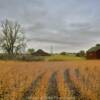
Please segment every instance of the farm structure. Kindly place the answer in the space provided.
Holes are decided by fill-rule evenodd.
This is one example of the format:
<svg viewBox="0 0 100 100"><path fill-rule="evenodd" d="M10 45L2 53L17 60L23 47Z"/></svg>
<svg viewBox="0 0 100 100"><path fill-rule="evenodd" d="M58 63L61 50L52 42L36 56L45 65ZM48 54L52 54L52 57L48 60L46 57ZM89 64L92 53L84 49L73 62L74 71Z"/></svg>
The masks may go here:
<svg viewBox="0 0 100 100"><path fill-rule="evenodd" d="M100 59L100 44L98 44L94 47L90 48L87 52L87 59Z"/></svg>
<svg viewBox="0 0 100 100"><path fill-rule="evenodd" d="M40 49L38 50L31 55L35 56L50 56L50 54Z"/></svg>

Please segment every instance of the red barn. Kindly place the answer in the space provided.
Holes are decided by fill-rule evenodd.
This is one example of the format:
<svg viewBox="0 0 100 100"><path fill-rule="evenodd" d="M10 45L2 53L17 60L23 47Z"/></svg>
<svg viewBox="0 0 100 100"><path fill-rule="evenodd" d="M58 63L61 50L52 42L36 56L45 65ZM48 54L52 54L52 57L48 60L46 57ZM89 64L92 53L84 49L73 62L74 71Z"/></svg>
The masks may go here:
<svg viewBox="0 0 100 100"><path fill-rule="evenodd" d="M100 59L100 44L98 44L94 47L90 48L87 52L87 59Z"/></svg>

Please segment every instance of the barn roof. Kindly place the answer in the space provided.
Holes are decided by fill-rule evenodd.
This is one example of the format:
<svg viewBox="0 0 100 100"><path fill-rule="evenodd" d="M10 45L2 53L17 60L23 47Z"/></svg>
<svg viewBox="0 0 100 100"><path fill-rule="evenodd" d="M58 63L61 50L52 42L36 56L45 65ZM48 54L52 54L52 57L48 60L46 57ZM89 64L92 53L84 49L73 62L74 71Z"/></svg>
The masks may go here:
<svg viewBox="0 0 100 100"><path fill-rule="evenodd" d="M49 56L50 54L40 49L38 50L32 54L35 56Z"/></svg>
<svg viewBox="0 0 100 100"><path fill-rule="evenodd" d="M97 46L91 48L86 52L95 52L99 50L100 50L100 45L95 45Z"/></svg>

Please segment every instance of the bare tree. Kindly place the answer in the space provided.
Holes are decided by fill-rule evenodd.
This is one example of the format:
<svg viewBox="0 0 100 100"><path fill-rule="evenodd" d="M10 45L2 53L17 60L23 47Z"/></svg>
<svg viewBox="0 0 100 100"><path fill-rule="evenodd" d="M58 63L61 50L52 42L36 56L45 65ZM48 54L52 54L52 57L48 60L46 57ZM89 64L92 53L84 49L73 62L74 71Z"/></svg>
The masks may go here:
<svg viewBox="0 0 100 100"><path fill-rule="evenodd" d="M3 21L1 26L2 30L1 34L0 35L0 45L1 49L4 49L2 50L8 53L8 54L13 55L14 53L18 53L24 46L25 48L25 41L24 43L25 37L24 39L24 34L21 30L21 26L16 22L13 22L6 19L7 20Z"/></svg>

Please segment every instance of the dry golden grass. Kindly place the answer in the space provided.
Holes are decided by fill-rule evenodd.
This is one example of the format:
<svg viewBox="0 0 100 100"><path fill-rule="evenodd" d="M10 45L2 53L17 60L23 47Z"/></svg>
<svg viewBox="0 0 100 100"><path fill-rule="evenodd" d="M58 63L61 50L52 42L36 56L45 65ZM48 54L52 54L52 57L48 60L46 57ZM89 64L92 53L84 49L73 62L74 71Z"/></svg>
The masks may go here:
<svg viewBox="0 0 100 100"><path fill-rule="evenodd" d="M87 60L83 61L76 61L56 62L27 62L7 61L0 61L0 100L60 100L58 99L65 100L100 100L100 61L96 60L92 60L86 61Z"/></svg>
<svg viewBox="0 0 100 100"><path fill-rule="evenodd" d="M66 84L64 80L63 71L61 71L57 73L57 80L58 86L58 90L60 94L61 99L65 99L64 98L66 99L67 96L67 99L71 100L72 99L71 96L70 89L69 89L67 84Z"/></svg>

